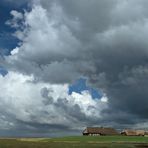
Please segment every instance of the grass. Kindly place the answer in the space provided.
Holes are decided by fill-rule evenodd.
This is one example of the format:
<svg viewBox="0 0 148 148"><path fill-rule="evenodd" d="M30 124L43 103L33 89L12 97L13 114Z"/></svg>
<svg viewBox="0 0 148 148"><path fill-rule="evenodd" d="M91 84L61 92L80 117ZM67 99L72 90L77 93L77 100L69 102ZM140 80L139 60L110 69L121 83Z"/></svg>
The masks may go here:
<svg viewBox="0 0 148 148"><path fill-rule="evenodd" d="M62 141L60 142L68 141L83 142L89 142L93 141L92 142L104 143L108 142L106 143L120 143L125 142L123 143L128 142L128 143L130 142L135 143L139 142L137 143L148 143L148 137L131 136L130 136L74 136L70 137L66 137L58 138L48 139L44 139L46 142L46 140L49 141Z"/></svg>
<svg viewBox="0 0 148 148"><path fill-rule="evenodd" d="M122 136L104 136L96 137L75 136L73 137L52 138L26 138L8 139L0 139L0 148L42 148L148 148L148 137L138 137L132 136L134 137Z"/></svg>

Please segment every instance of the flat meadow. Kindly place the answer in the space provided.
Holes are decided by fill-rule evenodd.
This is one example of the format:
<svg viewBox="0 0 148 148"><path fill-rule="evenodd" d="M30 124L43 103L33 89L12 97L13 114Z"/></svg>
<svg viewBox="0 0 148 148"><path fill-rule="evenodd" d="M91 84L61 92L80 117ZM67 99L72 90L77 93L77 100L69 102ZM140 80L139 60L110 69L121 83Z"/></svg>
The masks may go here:
<svg viewBox="0 0 148 148"><path fill-rule="evenodd" d="M148 148L148 137L130 136L74 136L70 137L52 138L16 138L0 139L0 148Z"/></svg>

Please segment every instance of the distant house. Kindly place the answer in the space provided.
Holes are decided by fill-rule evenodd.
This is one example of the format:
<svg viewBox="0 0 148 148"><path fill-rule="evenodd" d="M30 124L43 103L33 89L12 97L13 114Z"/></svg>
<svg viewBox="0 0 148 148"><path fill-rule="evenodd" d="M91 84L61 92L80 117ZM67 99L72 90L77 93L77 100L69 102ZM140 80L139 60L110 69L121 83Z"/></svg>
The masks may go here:
<svg viewBox="0 0 148 148"><path fill-rule="evenodd" d="M148 135L148 131L145 131L145 135Z"/></svg>
<svg viewBox="0 0 148 148"><path fill-rule="evenodd" d="M88 136L98 136L113 135L119 135L119 134L116 130L112 128L98 127L88 127L83 131L83 135Z"/></svg>
<svg viewBox="0 0 148 148"><path fill-rule="evenodd" d="M144 136L145 135L145 131L143 130L130 130L126 129L128 130L124 130L120 133L123 135L130 136Z"/></svg>

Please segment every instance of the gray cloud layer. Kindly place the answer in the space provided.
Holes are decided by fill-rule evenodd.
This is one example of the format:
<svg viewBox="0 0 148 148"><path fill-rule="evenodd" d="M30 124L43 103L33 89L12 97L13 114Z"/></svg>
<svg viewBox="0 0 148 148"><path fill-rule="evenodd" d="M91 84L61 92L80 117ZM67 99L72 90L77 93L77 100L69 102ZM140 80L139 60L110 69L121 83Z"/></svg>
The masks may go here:
<svg viewBox="0 0 148 148"><path fill-rule="evenodd" d="M86 121L91 125L98 124L110 125L111 122L113 126L122 127L129 127L134 124L136 127L147 128L148 108L147 90L148 86L148 44L147 40L148 36L148 14L147 10L148 4L147 0L129 0L125 1L115 0L91 0L81 0L77 1L73 0L53 0L51 1L43 0L33 5L32 11L23 13L23 31L17 27L17 30L15 34L21 41L20 46L13 50L11 56L5 58L4 65L7 68L12 71L18 71L26 75L33 75L35 83L41 82L53 84L59 84L70 83L80 77L85 77L88 79L88 83L105 93L108 97L108 107L101 110L101 118L95 120L90 118L86 118L86 113L81 113L80 105L76 104L71 108L65 104L66 99L58 99L56 103L53 103L54 98L49 97L50 90L43 88L40 91L42 95L44 105L54 104L57 108L63 112L69 112L69 116L76 118L81 122ZM19 19L17 13L13 13L15 20L15 25Z"/></svg>

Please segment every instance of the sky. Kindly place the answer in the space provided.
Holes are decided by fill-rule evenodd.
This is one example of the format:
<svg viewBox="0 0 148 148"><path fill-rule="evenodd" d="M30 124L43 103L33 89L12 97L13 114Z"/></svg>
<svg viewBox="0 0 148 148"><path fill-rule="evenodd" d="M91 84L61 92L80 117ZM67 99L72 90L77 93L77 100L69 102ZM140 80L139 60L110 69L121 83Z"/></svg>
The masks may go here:
<svg viewBox="0 0 148 148"><path fill-rule="evenodd" d="M0 95L0 136L17 137L45 137L69 135L80 135L83 129L88 126L98 126L113 127L117 129L131 128L140 129L148 129L148 66L148 44L147 40L148 36L148 0L142 0L69 0L1 0L0 3Z"/></svg>

